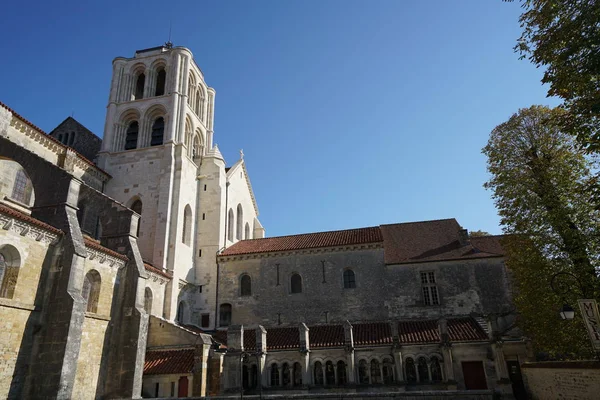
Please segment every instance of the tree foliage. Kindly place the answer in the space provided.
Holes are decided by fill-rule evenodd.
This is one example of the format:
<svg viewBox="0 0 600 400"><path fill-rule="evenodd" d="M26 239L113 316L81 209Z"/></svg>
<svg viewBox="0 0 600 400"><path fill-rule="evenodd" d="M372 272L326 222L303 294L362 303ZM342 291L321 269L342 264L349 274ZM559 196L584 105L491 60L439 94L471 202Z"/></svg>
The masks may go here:
<svg viewBox="0 0 600 400"><path fill-rule="evenodd" d="M470 237L481 237L490 236L491 234L485 231L480 230L476 230L474 231L470 231L469 234Z"/></svg>
<svg viewBox="0 0 600 400"><path fill-rule="evenodd" d="M562 107L568 112L561 115L560 123L565 131L579 138L580 142L591 152L600 152L600 3L596 0L522 0L523 12L519 19L523 32L514 50L519 52L522 58L527 58L538 67L546 67L542 81L549 84L548 96L559 96L563 101Z"/></svg>
<svg viewBox="0 0 600 400"><path fill-rule="evenodd" d="M522 248L516 245L507 246L507 265L514 275L517 288L516 302L522 314L522 327L528 335L539 340L538 350L552 351L552 339L558 344L570 337L565 333L574 327L546 332L552 320L547 313L551 311L556 316L561 305L561 299L551 295L550 280L556 272L571 272L583 283L585 293L577 293L577 287L566 299L576 309L576 299L586 296L590 297L599 294L595 268L598 263L599 245L596 232L598 227L598 213L582 193L592 179L591 162L572 136L561 130L559 122L566 111L539 106L520 110L492 131L488 143L482 151L488 157L487 166L492 178L483 186L493 191L493 197L500 216L504 232L526 243ZM565 351L566 347L554 347L554 352ZM584 353L586 349L581 347L577 353Z"/></svg>

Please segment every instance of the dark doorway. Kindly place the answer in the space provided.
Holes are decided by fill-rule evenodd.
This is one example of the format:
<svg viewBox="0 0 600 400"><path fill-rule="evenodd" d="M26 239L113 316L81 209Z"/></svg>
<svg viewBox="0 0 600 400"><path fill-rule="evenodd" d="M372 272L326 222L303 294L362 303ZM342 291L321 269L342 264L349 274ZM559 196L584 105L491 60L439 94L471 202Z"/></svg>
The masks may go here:
<svg viewBox="0 0 600 400"><path fill-rule="evenodd" d="M479 361L472 361L468 362L462 362L462 367L465 384L467 390L482 390L487 389L487 385L483 362Z"/></svg>
<svg viewBox="0 0 600 400"><path fill-rule="evenodd" d="M187 376L183 376L179 378L178 387L178 397L187 397L188 395L188 380Z"/></svg>
<svg viewBox="0 0 600 400"><path fill-rule="evenodd" d="M507 367L512 386L514 396L516 400L527 400L527 393L525 389L522 377L519 363L516 359L512 361L507 361Z"/></svg>

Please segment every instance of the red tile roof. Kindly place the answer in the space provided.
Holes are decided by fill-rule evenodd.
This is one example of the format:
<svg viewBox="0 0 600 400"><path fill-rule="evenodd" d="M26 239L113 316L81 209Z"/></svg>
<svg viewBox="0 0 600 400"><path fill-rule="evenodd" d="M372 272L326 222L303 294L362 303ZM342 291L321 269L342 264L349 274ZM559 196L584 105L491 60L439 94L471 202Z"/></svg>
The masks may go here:
<svg viewBox="0 0 600 400"><path fill-rule="evenodd" d="M353 328L353 338L355 346L368 345L375 345L390 344L393 342L393 338L390 323L379 322L381 323L358 323L352 324Z"/></svg>
<svg viewBox="0 0 600 400"><path fill-rule="evenodd" d="M479 324L472 318L468 317L463 318L449 319L447 322L448 332L450 341L454 342L461 341L476 341L487 340L488 336Z"/></svg>
<svg viewBox="0 0 600 400"><path fill-rule="evenodd" d="M428 320L424 321L402 321L398 323L399 340L401 344L422 343L431 343L440 342L441 339L438 327L437 321L433 320Z"/></svg>
<svg viewBox="0 0 600 400"><path fill-rule="evenodd" d="M379 227L362 228L337 231L321 232L268 238L245 240L238 242L226 249L221 255L226 256L246 254L288 251L304 249L319 248L372 243L377 243L383 240Z"/></svg>
<svg viewBox="0 0 600 400"><path fill-rule="evenodd" d="M97 241L93 239L86 237L84 237L84 242L86 246L97 250L103 252L116 258L118 258L125 261L129 261L128 260L127 256L124 255L103 246Z"/></svg>
<svg viewBox="0 0 600 400"><path fill-rule="evenodd" d="M181 349L179 350L152 350L146 352L144 367L144 375L180 374L191 373L194 366L194 349Z"/></svg>
<svg viewBox="0 0 600 400"><path fill-rule="evenodd" d="M337 347L344 346L345 342L344 329L342 325L321 325L317 326L309 327L309 336L310 342L309 344L311 348L318 347Z"/></svg>
<svg viewBox="0 0 600 400"><path fill-rule="evenodd" d="M22 212L10 207L0 203L0 212L6 214L23 221L27 222L56 234L60 234L64 233L61 230L28 215Z"/></svg>
<svg viewBox="0 0 600 400"><path fill-rule="evenodd" d="M144 266L146 270L152 272L170 279L172 278L172 275L169 273L151 265L147 263L144 263Z"/></svg>
<svg viewBox="0 0 600 400"><path fill-rule="evenodd" d="M481 245L483 249L479 249L470 244L461 244L459 233L462 228L455 219L437 220L395 224L381 226L382 233L384 240L384 258L386 264L398 264L462 259L496 257L503 255L499 253L487 253L493 249L498 246L492 244L494 236L489 239L479 240L473 242Z"/></svg>

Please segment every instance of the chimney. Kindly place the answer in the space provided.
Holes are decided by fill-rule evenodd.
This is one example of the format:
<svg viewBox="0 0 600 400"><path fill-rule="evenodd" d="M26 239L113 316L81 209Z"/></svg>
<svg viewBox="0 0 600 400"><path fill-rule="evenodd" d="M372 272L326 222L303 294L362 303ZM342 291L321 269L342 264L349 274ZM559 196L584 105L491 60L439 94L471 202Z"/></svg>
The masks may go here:
<svg viewBox="0 0 600 400"><path fill-rule="evenodd" d="M470 244L470 243L468 231L469 230L461 228L459 231L459 242L461 246L465 246Z"/></svg>

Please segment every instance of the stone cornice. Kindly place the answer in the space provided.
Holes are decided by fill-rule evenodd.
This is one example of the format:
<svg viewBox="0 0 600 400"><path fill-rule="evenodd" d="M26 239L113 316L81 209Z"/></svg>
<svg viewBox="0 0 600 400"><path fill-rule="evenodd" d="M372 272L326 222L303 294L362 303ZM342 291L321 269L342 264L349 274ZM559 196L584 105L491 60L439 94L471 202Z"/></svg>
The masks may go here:
<svg viewBox="0 0 600 400"><path fill-rule="evenodd" d="M353 251L360 250L369 250L383 248L383 242L379 242L377 243L365 243L361 244L330 247L316 248L282 251L244 254L225 256L219 255L218 258L221 261L233 261L253 259L277 257L283 257L295 255L317 254L331 252Z"/></svg>
<svg viewBox="0 0 600 400"><path fill-rule="evenodd" d="M40 227L30 222L2 213L0 213L0 228L19 234L21 236L30 238L47 245L52 245L57 243L59 239L60 233L54 232Z"/></svg>
<svg viewBox="0 0 600 400"><path fill-rule="evenodd" d="M127 260L113 255L108 253L107 251L103 251L99 248L93 247L86 243L87 258L90 260L94 260L100 264L104 264L106 263L111 267L115 267L120 269L126 266Z"/></svg>

